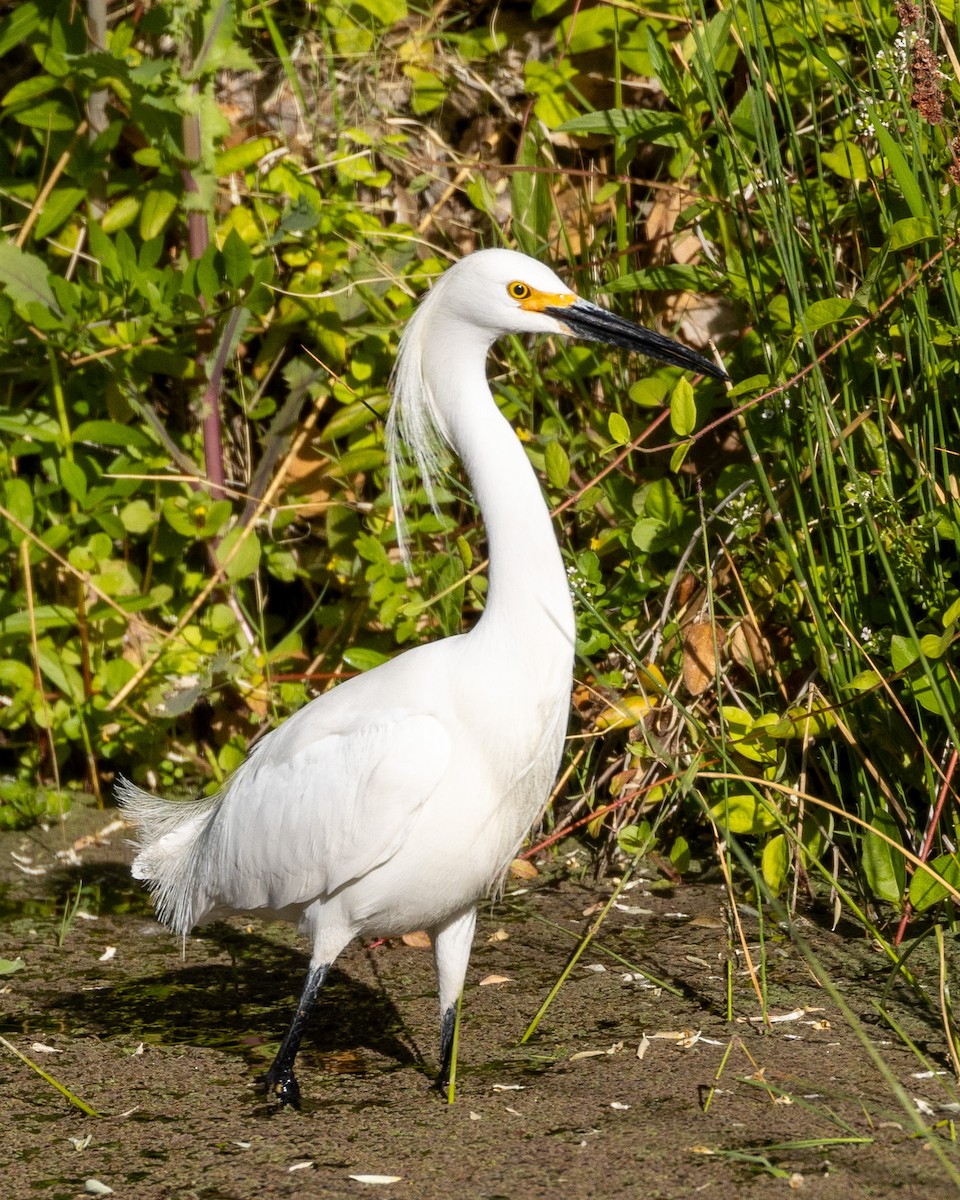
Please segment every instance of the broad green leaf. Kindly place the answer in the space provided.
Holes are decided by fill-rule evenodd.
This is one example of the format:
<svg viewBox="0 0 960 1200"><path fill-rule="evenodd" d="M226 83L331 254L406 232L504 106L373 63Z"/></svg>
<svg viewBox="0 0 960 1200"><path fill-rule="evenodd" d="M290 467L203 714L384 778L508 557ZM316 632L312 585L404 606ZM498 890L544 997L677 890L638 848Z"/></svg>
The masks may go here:
<svg viewBox="0 0 960 1200"><path fill-rule="evenodd" d="M914 641L901 635L896 634L891 637L890 644L890 652L891 662L895 671L899 673L908 669L919 657L919 648Z"/></svg>
<svg viewBox="0 0 960 1200"><path fill-rule="evenodd" d="M82 422L73 432L73 443L85 442L92 445L144 449L153 445L151 439L138 427L107 420L97 420Z"/></svg>
<svg viewBox="0 0 960 1200"><path fill-rule="evenodd" d="M18 957L14 959L0 958L0 976L12 974L24 968L26 964L22 958Z"/></svg>
<svg viewBox="0 0 960 1200"><path fill-rule="evenodd" d="M120 519L125 529L130 533L141 534L152 528L157 519L155 512L144 499L135 499L123 507L120 512Z"/></svg>
<svg viewBox="0 0 960 1200"><path fill-rule="evenodd" d="M388 660L389 656L372 648L356 646L349 649L343 654L343 661L349 666L356 670L363 672L373 669Z"/></svg>
<svg viewBox="0 0 960 1200"><path fill-rule="evenodd" d="M51 98L27 107L16 107L11 110L11 115L15 121L24 126L45 133L53 132L69 133L74 131L79 119L60 99Z"/></svg>
<svg viewBox="0 0 960 1200"><path fill-rule="evenodd" d="M29 484L23 479L15 477L4 481L3 488L4 505L8 511L24 525L29 528L33 527L35 513L33 495ZM19 545L24 536L16 527L9 525L9 536L15 545Z"/></svg>
<svg viewBox="0 0 960 1200"><path fill-rule="evenodd" d="M178 198L173 192L159 187L150 187L145 194L140 208L138 229L142 240L148 241L162 233L177 208Z"/></svg>
<svg viewBox="0 0 960 1200"><path fill-rule="evenodd" d="M905 881L905 872L903 855L871 829L864 834L861 861L869 886L877 897L890 903L899 905L903 896ZM900 843L900 835L896 824L888 814L878 811L872 818L871 824L896 842Z"/></svg>
<svg viewBox="0 0 960 1200"><path fill-rule="evenodd" d="M49 271L40 258L21 249L8 239L0 239L0 282L16 306L37 302L55 313L60 311L49 283Z"/></svg>
<svg viewBox="0 0 960 1200"><path fill-rule="evenodd" d="M255 533L250 531L240 542L244 530L236 526L227 533L217 547L216 558L220 565L226 564L226 576L232 583L255 573L259 565L261 556L261 545ZM239 547L234 554L233 550L239 541Z"/></svg>
<svg viewBox="0 0 960 1200"><path fill-rule="evenodd" d="M761 869L764 880L774 895L778 895L782 891L788 876L790 864L790 849L785 835L781 833L776 835L769 840L764 847L761 858Z"/></svg>
<svg viewBox="0 0 960 1200"><path fill-rule="evenodd" d="M59 462L59 471L61 483L68 494L79 503L83 504L86 500L87 488L86 476L81 467L71 460L64 458Z"/></svg>
<svg viewBox="0 0 960 1200"><path fill-rule="evenodd" d="M797 329L799 334L805 326L807 331L814 332L824 327L863 316L863 310L849 301L841 298L832 298L813 302L804 312L802 322L798 322Z"/></svg>
<svg viewBox="0 0 960 1200"><path fill-rule="evenodd" d="M824 152L820 157L823 164L842 178L856 181L862 183L867 181L871 175L869 158L863 148L848 138L836 150Z"/></svg>
<svg viewBox="0 0 960 1200"><path fill-rule="evenodd" d="M896 251L926 240L936 237L936 229L930 217L911 217L902 219L892 224L887 237L887 244L890 249Z"/></svg>
<svg viewBox="0 0 960 1200"><path fill-rule="evenodd" d="M681 875L688 871L691 863L691 850L688 842L682 835L678 835L669 852L670 861Z"/></svg>
<svg viewBox="0 0 960 1200"><path fill-rule="evenodd" d="M950 894L944 886L922 867L918 867L911 880L908 894L911 905L918 913L947 898ZM960 890L960 865L955 854L944 854L930 861L929 866L955 888Z"/></svg>
<svg viewBox="0 0 960 1200"><path fill-rule="evenodd" d="M686 377L681 377L677 382L671 395L670 406L670 418L673 431L679 438L687 437L695 431L697 418L696 405L692 385Z"/></svg>
<svg viewBox="0 0 960 1200"><path fill-rule="evenodd" d="M671 473L675 474L679 472L693 444L693 440L688 440L676 446L672 452L669 466Z"/></svg>
<svg viewBox="0 0 960 1200"><path fill-rule="evenodd" d="M51 91L60 86L60 80L48 75L30 76L16 84L5 94L0 102L0 106L5 107L26 102L47 94Z"/></svg>
<svg viewBox="0 0 960 1200"><path fill-rule="evenodd" d="M715 290L717 283L717 274L707 268L683 264L665 264L631 272L612 281L604 287L604 293L631 292L641 290L664 291L686 291L709 292Z"/></svg>
<svg viewBox="0 0 960 1200"><path fill-rule="evenodd" d="M233 287L238 288L247 280L251 272L253 264L253 257L247 245L235 230L231 230L225 241L221 252L227 280Z"/></svg>
<svg viewBox="0 0 960 1200"><path fill-rule="evenodd" d="M256 164L276 146L276 139L264 136L255 138L225 150L216 156L215 167L217 174L222 176L244 171Z"/></svg>
<svg viewBox="0 0 960 1200"><path fill-rule="evenodd" d="M42 605L34 609L32 614L25 611L18 611L0 619L0 634L16 636L26 636L30 634L34 625L38 631L75 627L77 619L75 610L59 605ZM46 541L51 541L48 535Z"/></svg>
<svg viewBox="0 0 960 1200"><path fill-rule="evenodd" d="M638 824L632 824L622 827L617 836L617 842L623 853L632 856L642 855L652 849L656 839L653 834L649 822L643 821Z"/></svg>
<svg viewBox="0 0 960 1200"><path fill-rule="evenodd" d="M614 410L608 415L608 431L612 441L617 445L622 445L628 443L631 439L631 432L629 424L622 414Z"/></svg>
<svg viewBox="0 0 960 1200"><path fill-rule="evenodd" d="M754 793L743 793L730 796L712 805L709 811L716 821L726 826L732 833L742 835L763 833L777 828L779 823L773 810Z"/></svg>
<svg viewBox="0 0 960 1200"><path fill-rule="evenodd" d="M96 677L96 682L101 690L108 696L116 694L132 678L136 671L136 667L128 660L121 657L106 659L98 671Z"/></svg>
<svg viewBox="0 0 960 1200"><path fill-rule="evenodd" d="M530 170L519 170L513 174L510 198L514 232L521 250L535 255L549 239L553 200L548 177L536 169L542 162L542 153L532 129L528 128L522 137L516 161L519 166Z"/></svg>
<svg viewBox="0 0 960 1200"><path fill-rule="evenodd" d="M672 483L668 478L664 477L653 481L645 490L644 505L644 514L655 519L668 526L681 520L683 516L683 508Z"/></svg>
<svg viewBox="0 0 960 1200"><path fill-rule="evenodd" d="M19 4L14 6L11 15L0 23L0 57L8 54L11 49L21 46L40 24L41 17L38 5L31 0L22 0Z"/></svg>
<svg viewBox="0 0 960 1200"><path fill-rule="evenodd" d="M929 677L926 672L910 682L910 690L916 701L927 711L948 721L952 721L960 710L960 686L947 658L931 661L929 668Z"/></svg>
<svg viewBox="0 0 960 1200"><path fill-rule="evenodd" d="M631 540L636 547L646 553L652 551L657 541L666 529L659 519L648 517L644 517L637 520L631 529Z"/></svg>
<svg viewBox="0 0 960 1200"><path fill-rule="evenodd" d="M545 464L547 476L550 483L555 488L562 489L567 486L570 476L570 462L564 449L558 441L549 441L545 448Z"/></svg>
<svg viewBox="0 0 960 1200"><path fill-rule="evenodd" d="M63 696L78 704L83 702L83 681L79 671L65 660L62 655L42 643L37 650L37 663L42 673L58 690Z"/></svg>
<svg viewBox="0 0 960 1200"><path fill-rule="evenodd" d="M948 628L956 622L960 617L960 597L958 597L947 609L944 613L942 619L942 623L945 628Z"/></svg>
<svg viewBox="0 0 960 1200"><path fill-rule="evenodd" d="M43 239L60 228L87 197L87 191L81 188L65 186L59 186L53 191L44 204L35 228L35 235L38 241Z"/></svg>

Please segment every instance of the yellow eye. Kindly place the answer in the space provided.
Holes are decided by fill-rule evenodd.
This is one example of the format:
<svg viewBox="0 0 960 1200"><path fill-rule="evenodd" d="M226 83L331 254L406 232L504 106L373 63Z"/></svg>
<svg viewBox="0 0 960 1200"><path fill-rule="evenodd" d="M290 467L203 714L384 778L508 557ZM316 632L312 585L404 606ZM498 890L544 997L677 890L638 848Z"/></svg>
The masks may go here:
<svg viewBox="0 0 960 1200"><path fill-rule="evenodd" d="M520 281L513 281L507 285L508 294L514 299L520 301L527 299L531 296L532 290L528 285Z"/></svg>

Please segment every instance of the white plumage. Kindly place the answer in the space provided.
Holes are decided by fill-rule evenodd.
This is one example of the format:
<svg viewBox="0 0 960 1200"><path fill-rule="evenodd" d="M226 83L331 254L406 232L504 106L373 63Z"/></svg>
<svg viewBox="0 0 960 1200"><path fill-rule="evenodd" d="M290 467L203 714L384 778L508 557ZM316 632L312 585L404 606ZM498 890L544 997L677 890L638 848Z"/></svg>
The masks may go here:
<svg viewBox="0 0 960 1200"><path fill-rule="evenodd" d="M491 250L469 256L445 272L419 307L401 339L387 433L399 522L400 502L397 465L403 443L430 487L448 445L463 461L484 519L489 545L489 583L485 611L471 632L415 648L315 699L261 740L217 796L182 804L155 798L123 780L117 790L122 807L139 828L134 876L148 882L162 920L181 933L226 913L256 911L298 923L312 944L310 969L298 1010L267 1077L267 1088L283 1103L300 1103L293 1066L304 1025L331 963L354 936L390 936L426 928L434 944L441 1014L441 1087L450 1072L455 1008L466 973L478 902L501 878L547 799L560 762L572 682L574 618L564 567L540 489L521 444L491 397L484 362L492 341L509 331L572 334L610 341L724 378L724 372L681 346L576 298L547 266L511 251Z"/></svg>

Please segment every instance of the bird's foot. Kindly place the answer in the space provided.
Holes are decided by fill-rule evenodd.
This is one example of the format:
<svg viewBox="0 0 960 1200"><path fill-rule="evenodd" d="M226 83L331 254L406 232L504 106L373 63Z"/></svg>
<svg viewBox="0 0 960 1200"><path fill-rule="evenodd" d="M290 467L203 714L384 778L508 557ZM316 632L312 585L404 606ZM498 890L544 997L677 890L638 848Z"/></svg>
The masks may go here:
<svg viewBox="0 0 960 1200"><path fill-rule="evenodd" d="M289 1106L299 1111L301 1104L301 1095L299 1086L294 1074L292 1068L278 1068L274 1063L264 1077L263 1082L267 1097L278 1101L281 1107Z"/></svg>

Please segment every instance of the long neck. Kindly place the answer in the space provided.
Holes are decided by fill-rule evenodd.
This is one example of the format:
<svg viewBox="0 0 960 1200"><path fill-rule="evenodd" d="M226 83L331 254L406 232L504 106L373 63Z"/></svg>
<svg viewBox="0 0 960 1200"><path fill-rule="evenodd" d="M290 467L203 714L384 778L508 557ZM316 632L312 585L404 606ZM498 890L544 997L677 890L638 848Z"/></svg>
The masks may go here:
<svg viewBox="0 0 960 1200"><path fill-rule="evenodd" d="M486 529L490 559L487 601L478 629L515 642L523 658L563 643L572 658L575 630L569 587L554 529L538 480L516 434L497 407L485 379L485 354L475 352L471 359L460 356L454 362L426 363L437 404L445 419L449 440L466 468Z"/></svg>

